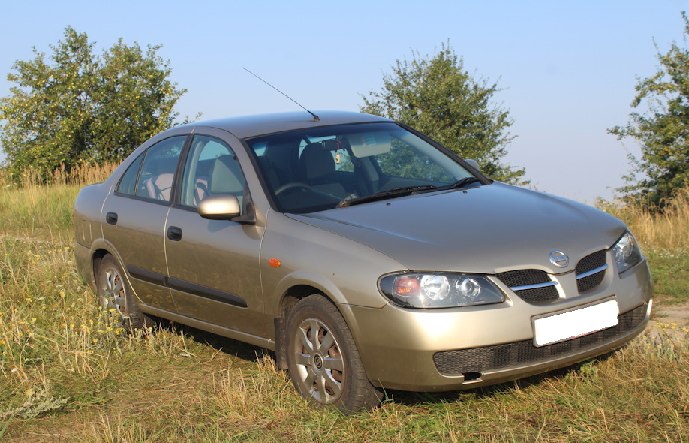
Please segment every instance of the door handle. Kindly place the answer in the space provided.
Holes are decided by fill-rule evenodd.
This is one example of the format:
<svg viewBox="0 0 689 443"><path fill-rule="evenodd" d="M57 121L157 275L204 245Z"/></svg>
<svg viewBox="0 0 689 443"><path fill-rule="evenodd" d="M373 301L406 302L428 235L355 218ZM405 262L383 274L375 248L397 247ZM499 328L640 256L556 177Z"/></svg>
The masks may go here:
<svg viewBox="0 0 689 443"><path fill-rule="evenodd" d="M116 225L118 220L118 214L114 212L107 212L106 216L106 220L107 224L112 225Z"/></svg>
<svg viewBox="0 0 689 443"><path fill-rule="evenodd" d="M172 226L170 226L167 230L167 238L173 241L180 241L182 238L182 229L178 227Z"/></svg>

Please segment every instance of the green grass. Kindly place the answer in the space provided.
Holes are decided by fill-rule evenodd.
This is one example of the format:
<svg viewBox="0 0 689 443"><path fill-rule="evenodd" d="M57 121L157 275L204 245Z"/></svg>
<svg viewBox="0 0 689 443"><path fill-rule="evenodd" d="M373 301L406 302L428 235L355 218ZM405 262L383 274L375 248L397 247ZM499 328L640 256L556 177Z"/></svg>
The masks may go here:
<svg viewBox="0 0 689 443"><path fill-rule="evenodd" d="M77 188L64 187L31 189L29 195L16 190L0 191L0 392L0 441L118 442L199 441L316 441L321 442L390 441L689 441L689 336L686 331L664 327L642 336L616 353L569 368L511 383L478 390L433 394L390 391L380 408L348 417L329 409L313 410L296 394L286 373L276 370L271 352L171 323L147 336L124 334L108 313L98 309L92 293L76 275L72 256L71 207ZM661 304L686 301L687 255L660 251L646 246Z"/></svg>
<svg viewBox="0 0 689 443"><path fill-rule="evenodd" d="M656 298L665 303L670 304L686 303L689 302L689 254L683 250L677 250L673 251L663 250L658 251L651 248L645 248L643 251L649 262L653 279Z"/></svg>

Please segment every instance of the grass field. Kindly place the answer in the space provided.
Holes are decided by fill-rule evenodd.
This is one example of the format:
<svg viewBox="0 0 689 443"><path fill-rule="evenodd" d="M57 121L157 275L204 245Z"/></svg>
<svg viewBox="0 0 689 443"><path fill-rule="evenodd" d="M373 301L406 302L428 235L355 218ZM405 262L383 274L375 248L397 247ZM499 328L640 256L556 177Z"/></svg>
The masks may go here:
<svg viewBox="0 0 689 443"><path fill-rule="evenodd" d="M563 370L491 388L441 394L389 392L381 408L347 417L331 410L314 410L298 397L285 373L276 369L271 352L170 323L146 337L124 333L111 314L98 309L92 293L76 275L72 256L71 207L80 185L29 186L19 189L2 185L0 198L0 441L110 442L215 441L307 441L330 442L357 441L689 441L689 335L681 326L661 325L653 334L647 333L615 353ZM637 235L651 264L657 291L656 305L687 303L689 263L689 206L685 193L665 216L649 215L637 208L606 208L625 220Z"/></svg>

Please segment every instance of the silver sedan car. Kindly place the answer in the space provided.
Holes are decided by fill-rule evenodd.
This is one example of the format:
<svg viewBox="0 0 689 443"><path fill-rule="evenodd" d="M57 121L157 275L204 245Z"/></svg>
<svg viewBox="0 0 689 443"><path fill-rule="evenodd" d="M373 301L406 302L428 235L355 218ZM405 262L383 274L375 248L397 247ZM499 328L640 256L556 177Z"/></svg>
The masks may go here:
<svg viewBox="0 0 689 443"><path fill-rule="evenodd" d="M85 187L76 199L74 216L78 270L106 307L117 309L132 328L146 328L161 317L275 351L277 366L288 370L296 390L316 406L332 405L348 412L378 405L383 388L419 391L467 389L497 383L565 366L619 348L645 329L650 313L653 288L648 266L631 232L619 219L586 205L494 181L482 175L476 162L461 159L438 143L404 125L370 114L319 111L316 119L306 113L273 114L196 123L162 132L133 152L104 183Z"/></svg>

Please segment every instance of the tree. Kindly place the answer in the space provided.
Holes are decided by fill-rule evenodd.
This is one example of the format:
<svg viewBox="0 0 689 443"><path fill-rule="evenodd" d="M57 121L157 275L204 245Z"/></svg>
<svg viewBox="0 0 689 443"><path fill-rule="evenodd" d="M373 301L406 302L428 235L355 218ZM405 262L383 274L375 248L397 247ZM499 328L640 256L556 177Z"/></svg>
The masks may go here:
<svg viewBox="0 0 689 443"><path fill-rule="evenodd" d="M503 165L500 160L507 154L507 146L513 138L508 131L513 122L507 111L492 103L494 94L500 91L496 84L483 79L476 81L463 67L463 60L456 55L448 42L442 45L439 53L432 57L422 57L415 51L411 61L397 61L390 75L384 75L383 80L384 85L380 92L369 92L368 97L362 96L365 104L360 107L360 111L386 117L403 123L431 137L464 158L472 158L479 163L484 174L505 182L515 183L525 174L524 169L514 169L508 165Z"/></svg>
<svg viewBox="0 0 689 443"><path fill-rule="evenodd" d="M624 177L628 185L618 189L626 198L640 201L653 207L662 207L665 199L678 189L687 187L689 180L689 51L674 42L667 54L661 54L656 44L657 56L660 65L656 74L649 78L639 79L636 87L637 95L630 106L637 109L644 103L648 106L645 113L632 112L628 123L625 127L617 126L607 130L616 136L621 140L630 137L637 140L641 146L641 159L629 155L632 172ZM685 43L689 32L689 21L684 11L682 15L685 25ZM644 177L638 180L636 174L640 174Z"/></svg>
<svg viewBox="0 0 689 443"><path fill-rule="evenodd" d="M162 46L148 46L145 53L138 45L128 46L121 40L100 56L94 54L94 43L90 43L86 34L67 27L62 40L52 47L51 62L46 61L46 54L33 49L36 58L30 61L17 61L7 79L18 84L10 89L12 95L0 99L0 142L7 157L7 169L16 177L27 167L45 178L62 163L69 170L82 162L102 163L120 161L151 136L172 126L177 115L172 108L185 91L169 80L171 69L156 53Z"/></svg>

